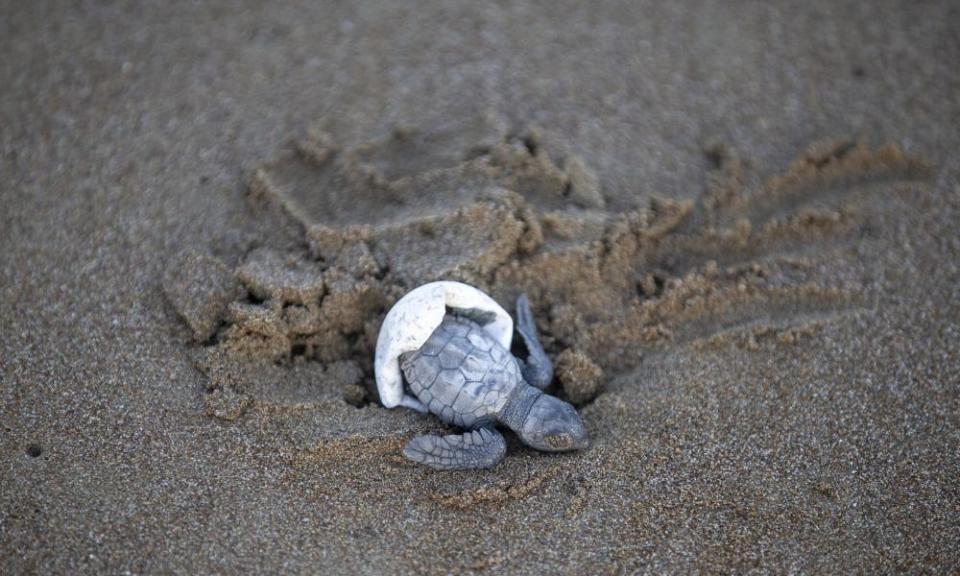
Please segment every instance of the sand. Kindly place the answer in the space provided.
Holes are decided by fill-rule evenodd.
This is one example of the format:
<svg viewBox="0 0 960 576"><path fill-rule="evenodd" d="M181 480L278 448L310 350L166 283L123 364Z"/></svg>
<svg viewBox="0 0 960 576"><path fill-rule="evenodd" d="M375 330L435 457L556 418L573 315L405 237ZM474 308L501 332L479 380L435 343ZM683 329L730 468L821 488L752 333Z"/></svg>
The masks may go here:
<svg viewBox="0 0 960 576"><path fill-rule="evenodd" d="M949 572L960 570L960 187L959 10L949 4L816 2L793 6L682 2L579 5L302 4L161 6L11 4L0 8L0 176L0 423L0 571L7 573L427 573ZM538 454L510 436L506 461L488 472L435 472L404 461L399 449L413 434L444 429L436 418L379 407L372 379L372 347L384 313L408 288L440 278L467 281L485 289L509 310L519 293L528 293L547 351L559 363L553 392L576 403L593 440L590 450L566 455Z"/></svg>

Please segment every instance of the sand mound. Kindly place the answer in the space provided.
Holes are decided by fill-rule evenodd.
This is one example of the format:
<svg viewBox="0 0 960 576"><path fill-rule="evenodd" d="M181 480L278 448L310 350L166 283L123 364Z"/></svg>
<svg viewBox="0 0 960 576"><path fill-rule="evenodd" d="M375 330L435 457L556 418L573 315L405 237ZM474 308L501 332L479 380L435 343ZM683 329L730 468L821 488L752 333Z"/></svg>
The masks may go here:
<svg viewBox="0 0 960 576"><path fill-rule="evenodd" d="M229 304L241 295L240 285L229 269L217 259L199 254L191 250L185 250L169 263L163 282L165 292L178 314L191 329L194 340L201 342L208 340L218 328Z"/></svg>
<svg viewBox="0 0 960 576"><path fill-rule="evenodd" d="M171 300L203 345L198 365L209 377L208 414L235 419L253 402L277 403L308 402L341 395L352 405L364 405L363 381L371 395L373 348L380 323L388 307L413 286L439 278L473 283L507 305L522 292L529 294L548 352L564 357L562 393L581 404L594 398L602 385L600 374L615 374L637 364L645 353L681 343L758 345L758 339L787 344L810 333L821 323L856 304L856 285L828 285L817 278L817 258L865 233L873 184L922 179L929 168L891 145L875 150L855 141L817 143L804 152L782 173L763 179L721 144L705 150L717 167L697 202L652 201L647 208L626 213L607 210L598 176L577 157L551 157L535 130L512 134L497 120L483 119L429 133L403 128L385 139L346 150L317 130L253 174L249 189L265 214L280 214L285 226L299 227L304 248L297 253L261 247L250 251L232 274L213 258L190 255L174 261L165 284Z"/></svg>

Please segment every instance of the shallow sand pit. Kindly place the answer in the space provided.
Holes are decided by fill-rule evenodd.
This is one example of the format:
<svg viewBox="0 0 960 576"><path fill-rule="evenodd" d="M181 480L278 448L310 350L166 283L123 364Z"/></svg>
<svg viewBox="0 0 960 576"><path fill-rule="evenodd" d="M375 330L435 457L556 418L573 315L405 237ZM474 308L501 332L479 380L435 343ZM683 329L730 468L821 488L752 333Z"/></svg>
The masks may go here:
<svg viewBox="0 0 960 576"><path fill-rule="evenodd" d="M652 201L647 208L624 213L606 210L595 174L576 157L555 162L533 131L518 139L501 130L468 146L468 132L451 141L449 134L411 130L351 149L340 148L326 135L315 133L291 152L257 170L251 189L293 219L311 250L307 253L261 248L249 252L235 272L249 293L233 302L214 347L221 362L350 364L358 371L337 394L356 406L375 396L371 373L374 341L385 310L408 289L439 278L469 282L508 303L523 291L530 296L546 347L559 361L560 384L569 398L582 406L600 394L603 381L640 364L645 354L691 343L701 347L737 343L753 349L770 336L781 345L795 342L838 315L857 308L856 285L831 285L816 278L810 257L844 243L864 226L876 186L923 179L930 173L927 163L889 146L874 151L862 143L845 140L812 144L782 173L760 180L731 152L718 144L707 151L718 167L698 202ZM233 370L234 378L216 378L237 395L233 404L271 397ZM403 146L412 137L411 157L405 161ZM353 387L365 381L365 395Z"/></svg>

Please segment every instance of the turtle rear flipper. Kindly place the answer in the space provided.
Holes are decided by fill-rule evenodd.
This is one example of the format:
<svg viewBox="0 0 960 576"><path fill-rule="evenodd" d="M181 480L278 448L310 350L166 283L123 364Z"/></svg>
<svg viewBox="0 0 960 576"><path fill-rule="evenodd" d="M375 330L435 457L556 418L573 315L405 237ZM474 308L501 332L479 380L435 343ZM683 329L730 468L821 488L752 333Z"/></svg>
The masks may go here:
<svg viewBox="0 0 960 576"><path fill-rule="evenodd" d="M453 470L491 468L502 460L506 451L506 443L504 437L493 428L481 428L461 435L424 435L415 437L407 443L403 450L404 455L409 459L436 469Z"/></svg>
<svg viewBox="0 0 960 576"><path fill-rule="evenodd" d="M419 400L409 394L404 394L400 401L399 406L405 407L424 414L429 412L428 408Z"/></svg>
<svg viewBox="0 0 960 576"><path fill-rule="evenodd" d="M448 307L447 312L452 315L468 319L476 323L481 326L485 326L493 322L497 319L497 312L490 310L486 310L479 308L458 308Z"/></svg>
<svg viewBox="0 0 960 576"><path fill-rule="evenodd" d="M527 383L539 389L544 389L551 383L553 376L553 365L540 344L535 324L527 295L523 294L517 299L516 312L517 319L516 330L522 338L529 354L527 361L520 361L521 373Z"/></svg>

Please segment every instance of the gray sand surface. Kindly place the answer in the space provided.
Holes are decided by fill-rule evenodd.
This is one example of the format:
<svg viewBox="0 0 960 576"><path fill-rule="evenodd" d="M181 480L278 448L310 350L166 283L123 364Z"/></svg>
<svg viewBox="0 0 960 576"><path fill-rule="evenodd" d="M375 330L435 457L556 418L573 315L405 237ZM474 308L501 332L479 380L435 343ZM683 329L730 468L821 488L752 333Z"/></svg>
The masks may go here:
<svg viewBox="0 0 960 576"><path fill-rule="evenodd" d="M773 2L431 3L209 2L201 3L9 2L0 7L0 573L411 573L626 574L651 572L950 573L960 570L960 8L956 2ZM510 439L507 459L491 471L438 473L407 463L398 452L411 433L441 429L436 418L382 409L369 400L369 366L362 362L376 320L400 288L465 255L450 229L461 225L491 244L455 273L484 285L507 304L520 288L529 290L554 356L577 347L604 369L600 390L561 389L577 400L594 445L583 453L546 456ZM469 187L456 182L465 150L540 163L530 178L499 172L479 178L505 188L561 183L574 206L550 216L527 194L535 216L513 205L438 217L437 238L451 233L451 255L423 256L410 229L389 229L379 190L409 195L432 166L455 175L453 187L425 190L431 210L461 201ZM374 250L351 256L338 284L326 269L319 289L308 262L277 272L293 256L327 249L300 225L363 223L365 202L373 202ZM368 196L345 194L342 182L283 163L290 141L306 139L347 149L389 183L357 184ZM250 342L274 289L318 316L315 327ZM256 175L316 185L343 203L282 206L284 197ZM592 278L581 269L595 216L606 230L593 247L613 267ZM341 309L365 313L352 319L306 305L322 289ZM573 237L571 282L548 254ZM523 247L531 220L548 228L543 245ZM239 376L205 355L252 359ZM201 299L183 323L171 292ZM447 136L396 141L397 128ZM686 217L657 232L656 222L684 209ZM638 215L616 236L617 214ZM233 269L253 295L240 297Z"/></svg>

